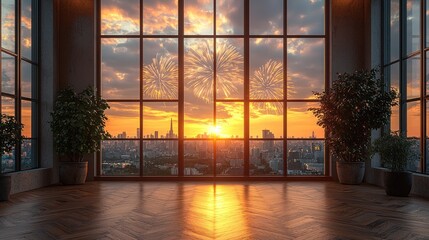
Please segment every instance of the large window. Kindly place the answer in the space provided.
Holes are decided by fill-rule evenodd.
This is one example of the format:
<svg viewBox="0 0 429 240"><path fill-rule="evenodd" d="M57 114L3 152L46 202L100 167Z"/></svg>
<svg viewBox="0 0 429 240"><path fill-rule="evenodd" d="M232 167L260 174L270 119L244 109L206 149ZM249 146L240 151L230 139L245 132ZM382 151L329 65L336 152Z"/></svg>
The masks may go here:
<svg viewBox="0 0 429 240"><path fill-rule="evenodd" d="M398 131L410 138L414 139L416 144L413 148L413 154L408 165L408 170L417 172L428 173L429 169L428 149L427 140L429 133L428 117L426 107L428 104L429 97L427 89L427 76L429 64L428 60L429 24L429 0L383 0L384 14L383 18L384 24L384 51L383 58L384 74L386 82L392 87L398 89L400 93L399 106L393 108L390 126L390 131Z"/></svg>
<svg viewBox="0 0 429 240"><path fill-rule="evenodd" d="M319 104L312 95L312 91L323 91L328 84L328 31L329 1L318 0L98 0L98 86L100 95L109 101L107 130L115 137L103 142L99 162L98 176L177 176L181 177L248 176L314 176L329 175L324 145L324 130L316 125L316 120L307 109Z"/></svg>
<svg viewBox="0 0 429 240"><path fill-rule="evenodd" d="M24 138L20 144L11 152L2 155L1 164L1 172L11 172L30 169L38 167L37 153L37 86L38 70L37 37L37 15L38 11L37 4L38 0L1 0L1 59L0 63L1 69L1 113L16 117L16 119L24 125L23 134Z"/></svg>

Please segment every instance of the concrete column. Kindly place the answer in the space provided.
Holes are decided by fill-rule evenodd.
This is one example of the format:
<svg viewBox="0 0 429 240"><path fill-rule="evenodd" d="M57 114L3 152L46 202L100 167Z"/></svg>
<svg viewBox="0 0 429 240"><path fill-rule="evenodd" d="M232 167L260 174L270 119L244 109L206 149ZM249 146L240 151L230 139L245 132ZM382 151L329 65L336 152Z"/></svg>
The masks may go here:
<svg viewBox="0 0 429 240"><path fill-rule="evenodd" d="M58 80L59 90L67 86L71 86L79 92L89 86L95 86L96 62L96 56L95 52L96 48L95 29L95 0L58 0L57 15L58 57ZM85 156L89 163L88 180L93 180L95 168L94 154Z"/></svg>
<svg viewBox="0 0 429 240"><path fill-rule="evenodd" d="M370 48L370 24L371 18L370 14L371 0L332 0L331 13L331 40L331 63L332 81L336 80L336 73L349 72L360 69L370 68L370 61L371 57ZM332 158L332 175L334 179L337 179L336 167L336 160Z"/></svg>

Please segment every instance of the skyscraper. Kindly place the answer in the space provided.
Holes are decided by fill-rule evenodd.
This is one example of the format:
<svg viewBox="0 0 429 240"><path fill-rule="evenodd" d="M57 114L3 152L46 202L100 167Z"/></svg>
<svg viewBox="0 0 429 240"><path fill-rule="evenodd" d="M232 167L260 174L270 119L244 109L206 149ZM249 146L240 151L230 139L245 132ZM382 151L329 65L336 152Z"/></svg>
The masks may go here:
<svg viewBox="0 0 429 240"><path fill-rule="evenodd" d="M170 128L169 132L168 132L166 137L169 138L174 138L175 136L174 135L173 128L173 124L172 119L171 117Z"/></svg>
<svg viewBox="0 0 429 240"><path fill-rule="evenodd" d="M266 150L272 150L274 147L274 141L272 140L264 140L263 149ZM274 139L274 134L270 131L271 130L266 129L262 130L262 135L264 139Z"/></svg>

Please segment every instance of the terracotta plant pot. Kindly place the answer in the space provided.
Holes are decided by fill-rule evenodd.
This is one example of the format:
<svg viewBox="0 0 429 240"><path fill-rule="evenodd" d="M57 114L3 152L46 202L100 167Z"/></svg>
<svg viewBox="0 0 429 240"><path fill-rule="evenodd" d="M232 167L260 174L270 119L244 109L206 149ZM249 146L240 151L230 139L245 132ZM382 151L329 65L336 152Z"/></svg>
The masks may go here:
<svg viewBox="0 0 429 240"><path fill-rule="evenodd" d="M384 180L385 190L387 195L394 196L407 197L409 194L411 190L412 186L412 173L410 172L397 172L385 171L384 174Z"/></svg>
<svg viewBox="0 0 429 240"><path fill-rule="evenodd" d="M365 162L341 162L337 161L336 163L336 167L339 180L340 183L345 184L351 184L355 185L360 184L362 183L365 172Z"/></svg>
<svg viewBox="0 0 429 240"><path fill-rule="evenodd" d="M9 200L11 188L11 176L0 175L0 201L5 201Z"/></svg>
<svg viewBox="0 0 429 240"><path fill-rule="evenodd" d="M65 185L71 185L84 184L86 180L88 168L88 162L62 162L60 165L59 174L60 182Z"/></svg>

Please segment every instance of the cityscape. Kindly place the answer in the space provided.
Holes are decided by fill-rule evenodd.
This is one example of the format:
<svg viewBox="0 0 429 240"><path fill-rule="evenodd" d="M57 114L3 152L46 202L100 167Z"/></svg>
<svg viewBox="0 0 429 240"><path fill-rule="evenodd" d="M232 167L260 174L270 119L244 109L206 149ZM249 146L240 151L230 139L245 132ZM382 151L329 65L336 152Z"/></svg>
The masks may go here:
<svg viewBox="0 0 429 240"><path fill-rule="evenodd" d="M34 155L33 152L35 150L35 146L33 145L31 140L26 140L26 139L22 141L21 154L21 168L22 170L31 169L37 167L37 162L32 156ZM1 167L1 172L5 173L6 172L11 172L16 171L15 166L15 151L11 151L13 152L3 154L2 156Z"/></svg>
<svg viewBox="0 0 429 240"><path fill-rule="evenodd" d="M287 175L324 175L324 140L316 140L314 133L307 139L298 139L288 141L286 157L283 153L283 140L276 140L274 135L268 128L261 131L262 140L251 139L249 143L249 176L284 176L284 157L288 160L287 169ZM216 172L216 176L244 176L244 140L226 139L211 140L212 134L208 133L197 134L196 139L185 139L184 144L184 176L213 176ZM144 137L142 142L143 176L177 176L179 172L178 165L178 143L177 136L173 131L173 122L171 121L169 130L164 136L157 131ZM135 139L127 138L127 132L122 132L115 137L122 140L107 140L102 142L102 174L110 176L140 176L140 141ZM140 129L136 129L137 137L140 137Z"/></svg>

